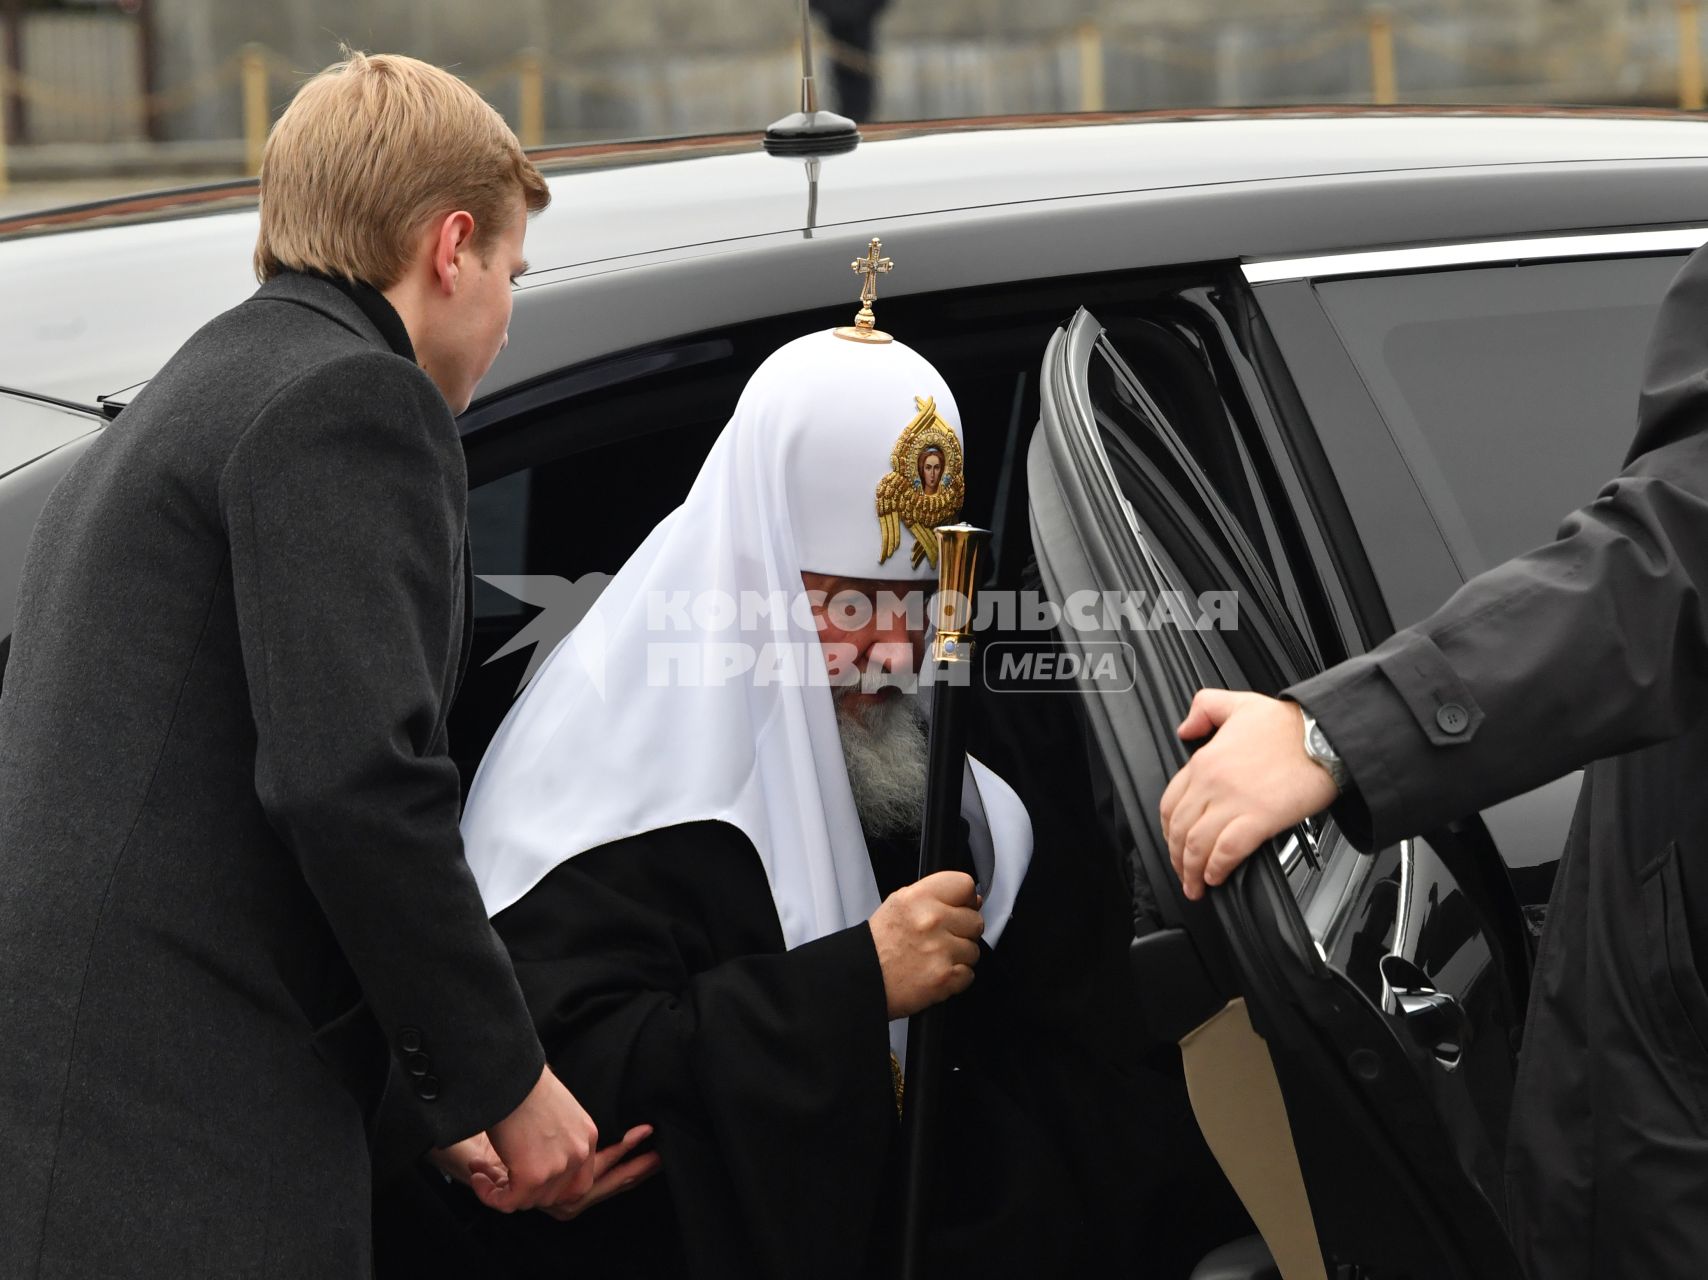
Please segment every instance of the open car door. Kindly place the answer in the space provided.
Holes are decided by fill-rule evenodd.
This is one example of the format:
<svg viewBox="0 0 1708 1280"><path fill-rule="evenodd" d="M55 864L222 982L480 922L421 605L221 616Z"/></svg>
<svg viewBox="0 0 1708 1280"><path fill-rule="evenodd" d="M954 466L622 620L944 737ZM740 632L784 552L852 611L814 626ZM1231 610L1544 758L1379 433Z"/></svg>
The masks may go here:
<svg viewBox="0 0 1708 1280"><path fill-rule="evenodd" d="M1111 790L1144 921L1133 950L1136 991L1154 1033L1179 1042L1197 1122L1287 1280L1515 1278L1521 1274L1502 1223L1502 1151L1529 971L1529 947L1505 871L1476 820L1368 855L1353 848L1326 817L1314 820L1259 853L1198 904L1181 896L1155 816L1163 787L1187 756L1174 734L1199 686L1277 691L1321 666L1298 612L1280 521L1292 518L1256 480L1235 494L1261 444L1227 421L1171 421L1145 384L1169 339L1163 324L1140 345L1146 365L1130 368L1094 318L1083 310L1053 338L1043 362L1040 423L1027 456L1033 538L1046 593L1060 606L1086 591L1133 607L1074 609L1060 643L1087 655L1125 644L1135 680L1121 692L1087 679L1079 694ZM1203 592L1236 592L1237 614L1198 605ZM1171 591L1206 628L1181 626L1182 608L1157 608ZM1203 460L1246 458L1212 483Z"/></svg>

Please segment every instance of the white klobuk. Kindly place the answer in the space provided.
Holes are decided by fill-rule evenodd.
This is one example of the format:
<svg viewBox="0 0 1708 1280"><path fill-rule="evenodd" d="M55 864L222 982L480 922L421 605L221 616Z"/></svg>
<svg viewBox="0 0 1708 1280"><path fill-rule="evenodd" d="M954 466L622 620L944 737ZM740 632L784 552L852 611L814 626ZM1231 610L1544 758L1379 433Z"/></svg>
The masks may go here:
<svg viewBox="0 0 1708 1280"><path fill-rule="evenodd" d="M794 340L773 353L753 375L682 505L661 521L604 590L592 609L542 665L503 721L474 779L463 821L467 858L491 915L514 903L568 858L625 837L694 821L721 821L739 828L754 845L766 875L786 946L791 948L865 921L880 901L847 775L824 655L801 597L802 571L911 584L935 581L930 563L914 563L915 536L904 531L900 548L885 560L876 495L901 438L927 401L964 446L954 396L934 367L902 343L853 343L825 330ZM1008 784L971 759L962 801L985 894L986 942L998 943L1032 854L1032 828L1024 805ZM905 1022L891 1028L892 1045L901 1053Z"/></svg>

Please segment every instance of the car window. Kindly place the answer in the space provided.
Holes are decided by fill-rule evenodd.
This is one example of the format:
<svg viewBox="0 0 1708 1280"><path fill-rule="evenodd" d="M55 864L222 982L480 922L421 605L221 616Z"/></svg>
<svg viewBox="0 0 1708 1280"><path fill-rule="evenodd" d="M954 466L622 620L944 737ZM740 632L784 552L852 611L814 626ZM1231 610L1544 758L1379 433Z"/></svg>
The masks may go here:
<svg viewBox="0 0 1708 1280"><path fill-rule="evenodd" d="M1309 508L1276 421L1267 390L1251 362L1239 288L1226 283L1181 291L1173 304L1146 317L1112 316L1100 307L1099 320L1105 320L1110 347L1141 381L1154 410L1167 422L1177 447L1190 457L1260 562L1287 615L1298 624L1316 667L1346 655L1346 643L1332 589L1322 576L1327 562L1312 553L1313 534L1302 521Z"/></svg>
<svg viewBox="0 0 1708 1280"><path fill-rule="evenodd" d="M0 476L51 452L64 444L99 429L105 423L102 418L49 402L0 392Z"/></svg>
<svg viewBox="0 0 1708 1280"><path fill-rule="evenodd" d="M1645 348L1661 297L1681 263L1677 255L1493 267L1320 282L1317 294L1362 375L1465 578L1553 538L1562 516L1591 500L1604 482L1617 472L1632 437Z"/></svg>
<svg viewBox="0 0 1708 1280"><path fill-rule="evenodd" d="M25 554L34 525L53 488L94 440L98 439L102 420L98 417L0 393L0 638L0 672L4 676ZM15 446L17 451L7 455L8 446Z"/></svg>
<svg viewBox="0 0 1708 1280"><path fill-rule="evenodd" d="M1256 510L1259 502L1242 471L1226 470L1218 483L1203 460L1211 425L1201 416L1190 431L1150 395L1151 378L1138 376L1112 342L1103 341L1093 351L1088 371L1090 401L1106 451L1127 501L1146 507L1160 547L1185 571L1195 591L1232 591L1238 595L1238 625L1228 633L1235 648L1249 648L1244 666L1270 692L1322 664L1283 603L1273 572L1274 558L1259 549L1260 543L1234 510ZM1195 450L1185 442L1189 436L1201 442ZM1241 645L1247 631L1254 644Z"/></svg>
<svg viewBox="0 0 1708 1280"><path fill-rule="evenodd" d="M488 583L484 577L493 575L516 576L526 574L529 518L531 507L533 470L518 471L470 490L468 513L468 530L471 558L480 577L475 579L473 601L477 619L512 618L525 612L522 599Z"/></svg>

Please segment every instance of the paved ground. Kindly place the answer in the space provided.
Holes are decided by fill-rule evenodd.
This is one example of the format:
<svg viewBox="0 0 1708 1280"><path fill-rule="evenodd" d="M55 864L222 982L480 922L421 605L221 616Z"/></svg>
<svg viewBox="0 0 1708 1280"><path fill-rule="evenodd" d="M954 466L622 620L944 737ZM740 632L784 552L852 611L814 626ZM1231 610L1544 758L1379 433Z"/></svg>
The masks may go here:
<svg viewBox="0 0 1708 1280"><path fill-rule="evenodd" d="M222 175L199 174L192 176L165 174L144 176L72 179L38 182L12 182L8 191L0 195L0 217L146 191L152 191L219 180ZM233 172L223 177L240 177L241 173Z"/></svg>

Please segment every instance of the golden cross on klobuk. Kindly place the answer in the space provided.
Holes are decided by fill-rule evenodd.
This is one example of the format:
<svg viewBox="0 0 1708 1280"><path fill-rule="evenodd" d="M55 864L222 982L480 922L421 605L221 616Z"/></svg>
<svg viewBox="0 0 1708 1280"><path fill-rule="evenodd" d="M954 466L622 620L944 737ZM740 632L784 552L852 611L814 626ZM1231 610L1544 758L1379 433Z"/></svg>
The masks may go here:
<svg viewBox="0 0 1708 1280"><path fill-rule="evenodd" d="M853 326L843 326L834 330L837 336L854 341L885 343L892 341L891 336L876 329L872 305L877 299L877 276L893 270L894 264L890 258L881 256L881 239L874 237L870 241L866 257L851 262L851 269L862 277L860 300L862 305Z"/></svg>

